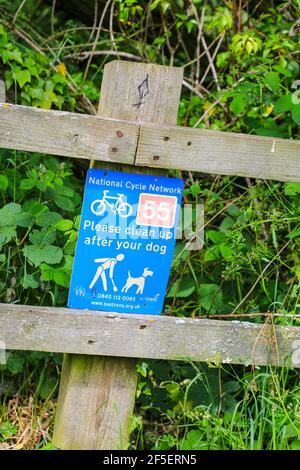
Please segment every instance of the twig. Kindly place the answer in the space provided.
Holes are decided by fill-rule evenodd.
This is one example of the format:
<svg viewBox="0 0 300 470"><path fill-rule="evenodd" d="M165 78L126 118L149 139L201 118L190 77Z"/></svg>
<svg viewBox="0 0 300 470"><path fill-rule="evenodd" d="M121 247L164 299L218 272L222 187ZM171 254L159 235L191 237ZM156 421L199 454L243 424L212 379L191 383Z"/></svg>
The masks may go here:
<svg viewBox="0 0 300 470"><path fill-rule="evenodd" d="M26 1L27 0L23 0L17 10L13 18L12 23L14 25L20 12L22 9Z"/></svg>
<svg viewBox="0 0 300 470"><path fill-rule="evenodd" d="M92 42L91 41L96 29L98 14L98 0L95 0L94 13L94 18L93 23L92 30L89 37L88 42Z"/></svg>
<svg viewBox="0 0 300 470"><path fill-rule="evenodd" d="M216 86L218 91L221 91L218 78L212 58L208 48L207 45L206 41L203 35L201 37L201 41L203 45L205 51L209 62L209 68L211 69Z"/></svg>
<svg viewBox="0 0 300 470"><path fill-rule="evenodd" d="M232 313L228 314L217 314L209 315L209 318L230 318L235 317L233 318L253 317L260 317L258 316L265 317L270 317L291 318L300 319L300 314L294 314L266 313L259 313L239 314L235 314ZM203 317L193 317L196 318L205 318Z"/></svg>
<svg viewBox="0 0 300 470"><path fill-rule="evenodd" d="M204 98L203 94L194 87L191 85L185 80L183 80L183 86L184 86L198 96L198 97L203 98Z"/></svg>
<svg viewBox="0 0 300 470"><path fill-rule="evenodd" d="M201 13L201 19L200 19L196 8L193 2L192 1L192 5L196 19L198 27L197 41L196 54L197 59L196 62L196 70L195 79L196 83L199 83L200 79L200 46L203 28L205 10L204 6Z"/></svg>
<svg viewBox="0 0 300 470"><path fill-rule="evenodd" d="M104 8L101 16L99 22L95 39L92 49L92 52L94 52L96 48L97 44L100 34L102 26L103 21L109 6L111 2L111 0L108 0ZM86 67L83 77L83 80L86 80L87 75L90 67L93 55L90 55Z"/></svg>
<svg viewBox="0 0 300 470"><path fill-rule="evenodd" d="M200 55L182 66L184 68L185 68L191 65L196 62L198 58L200 59L202 57L206 54L204 50ZM214 39L208 47L208 49L209 49L217 42L219 38L225 34L226 33L222 32Z"/></svg>
<svg viewBox="0 0 300 470"><path fill-rule="evenodd" d="M54 32L54 17L56 4L56 0L52 0L51 17L51 33L53 36Z"/></svg>
<svg viewBox="0 0 300 470"><path fill-rule="evenodd" d="M220 104L220 100L218 98L202 115L198 120L193 126L194 128L198 126L207 115L208 114L209 114L212 109L218 104Z"/></svg>
<svg viewBox="0 0 300 470"><path fill-rule="evenodd" d="M117 52L118 52L117 49L114 36L113 27L113 20L114 6L114 2L113 0L111 6L110 10L109 27L110 37L113 49ZM119 59L119 54L117 54L117 55Z"/></svg>
<svg viewBox="0 0 300 470"><path fill-rule="evenodd" d="M104 55L117 56L124 57L130 59L132 59L138 61L142 61L143 59L139 56L129 53L120 51L108 50L96 50L94 51L84 51L72 54L68 54L63 58L68 59L75 58L79 60L84 60L91 56L100 56Z"/></svg>
<svg viewBox="0 0 300 470"><path fill-rule="evenodd" d="M213 64L214 62L214 60L218 52L222 42L225 36L225 32L223 32L222 34L221 32L220 38L215 49L213 55L211 56L211 60ZM211 67L210 68L210 63L206 70L204 74L202 75L201 80L201 84L203 83ZM209 51L209 48L207 48L207 51ZM206 53L206 50L205 51Z"/></svg>

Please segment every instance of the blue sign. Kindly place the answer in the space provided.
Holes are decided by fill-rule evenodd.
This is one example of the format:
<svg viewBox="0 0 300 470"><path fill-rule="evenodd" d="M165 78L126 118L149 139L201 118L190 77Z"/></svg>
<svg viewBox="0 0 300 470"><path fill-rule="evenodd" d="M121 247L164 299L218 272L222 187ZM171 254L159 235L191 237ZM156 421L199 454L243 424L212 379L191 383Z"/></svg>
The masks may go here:
<svg viewBox="0 0 300 470"><path fill-rule="evenodd" d="M161 314L174 250L183 185L183 181L179 179L90 169L87 175L81 220L71 281L68 304L69 308L90 309L102 311L149 314Z"/></svg>

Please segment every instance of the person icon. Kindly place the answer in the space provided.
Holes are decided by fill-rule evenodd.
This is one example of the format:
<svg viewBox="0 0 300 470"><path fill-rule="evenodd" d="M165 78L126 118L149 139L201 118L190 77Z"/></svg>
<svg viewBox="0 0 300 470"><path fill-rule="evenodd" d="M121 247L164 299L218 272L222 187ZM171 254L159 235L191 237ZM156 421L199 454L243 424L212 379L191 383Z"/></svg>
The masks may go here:
<svg viewBox="0 0 300 470"><path fill-rule="evenodd" d="M103 286L103 290L106 292L108 290L106 273L109 269L109 277L111 281L113 287L113 291L115 292L119 291L114 282L113 276L114 274L114 270L116 263L124 259L124 254L119 254L114 258L106 258L94 259L94 263L102 263L97 269L94 277L89 286L89 290L93 288L100 276L102 281Z"/></svg>

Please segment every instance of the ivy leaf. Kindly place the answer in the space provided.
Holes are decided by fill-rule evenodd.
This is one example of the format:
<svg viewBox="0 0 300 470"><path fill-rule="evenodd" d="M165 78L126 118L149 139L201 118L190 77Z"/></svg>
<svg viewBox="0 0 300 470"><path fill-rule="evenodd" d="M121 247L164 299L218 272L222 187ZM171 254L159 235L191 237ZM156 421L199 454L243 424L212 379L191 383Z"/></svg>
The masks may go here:
<svg viewBox="0 0 300 470"><path fill-rule="evenodd" d="M173 297L184 298L188 297L194 292L195 288L195 284L194 280L190 277L184 277L179 281L175 282L171 287L167 295L167 297Z"/></svg>
<svg viewBox="0 0 300 470"><path fill-rule="evenodd" d="M14 76L18 83L21 89L26 83L30 83L31 79L31 75L29 71L28 70L24 70L19 68L15 68L14 72Z"/></svg>
<svg viewBox="0 0 300 470"><path fill-rule="evenodd" d="M201 284L199 290L199 296L202 307L207 311L214 313L222 306L223 296L222 292L219 286L215 284Z"/></svg>

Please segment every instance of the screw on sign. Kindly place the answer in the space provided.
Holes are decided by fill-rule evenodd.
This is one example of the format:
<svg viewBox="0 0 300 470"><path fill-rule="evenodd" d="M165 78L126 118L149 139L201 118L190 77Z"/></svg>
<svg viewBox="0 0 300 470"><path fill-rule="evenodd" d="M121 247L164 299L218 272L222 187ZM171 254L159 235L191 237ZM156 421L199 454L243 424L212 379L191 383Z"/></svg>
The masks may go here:
<svg viewBox="0 0 300 470"><path fill-rule="evenodd" d="M120 312L127 313L161 314L173 255L183 186L183 181L179 179L144 175L139 175L91 169L87 176L81 221L74 262L68 306L73 308Z"/></svg>

